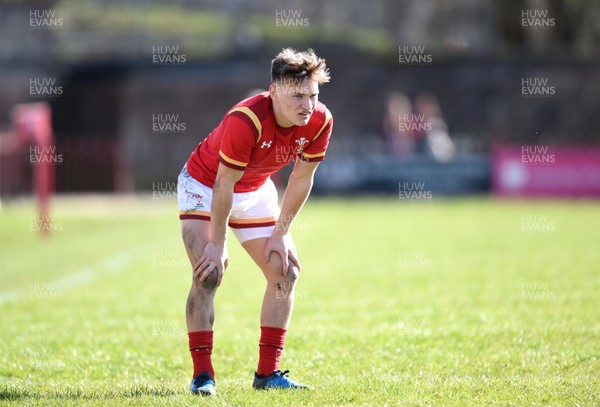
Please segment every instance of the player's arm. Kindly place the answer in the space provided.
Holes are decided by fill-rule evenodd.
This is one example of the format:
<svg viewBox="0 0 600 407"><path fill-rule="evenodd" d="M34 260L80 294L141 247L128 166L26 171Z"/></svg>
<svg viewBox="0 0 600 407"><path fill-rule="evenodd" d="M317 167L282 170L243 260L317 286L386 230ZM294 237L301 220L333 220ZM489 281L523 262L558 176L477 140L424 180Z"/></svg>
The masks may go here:
<svg viewBox="0 0 600 407"><path fill-rule="evenodd" d="M233 202L234 184L241 179L255 143L257 130L250 127L243 113L237 113L226 115L225 127L220 145L219 158L219 164L213 187L213 192L211 208L211 233L203 255L195 269L195 276L204 282L211 274L213 269L217 268L217 286L220 284L228 262L226 247L226 238L227 226Z"/></svg>
<svg viewBox="0 0 600 407"><path fill-rule="evenodd" d="M243 171L239 171L228 167L220 163L213 188L213 192L211 214L211 237L210 241L216 244L223 244L226 240L226 236L227 226L232 206L234 190L234 185L243 176Z"/></svg>
<svg viewBox="0 0 600 407"><path fill-rule="evenodd" d="M282 259L283 267L283 275L287 275L289 263L288 258L300 268L295 247L289 234L291 226L296 217L310 194L313 184L314 174L319 162L310 162L298 160L290 177L284 195L280 215L272 236L267 243L265 250L265 256L267 261L272 250L279 253Z"/></svg>
<svg viewBox="0 0 600 407"><path fill-rule="evenodd" d="M234 190L234 184L243 176L243 171L239 171L228 167L221 163L219 165L213 189L211 209L211 234L210 239L204 250L204 254L198 262L195 271L195 276L201 281L206 280L210 275L213 269L217 268L217 281L216 285L219 286L228 263L228 257L226 249L226 238L227 226L232 206Z"/></svg>

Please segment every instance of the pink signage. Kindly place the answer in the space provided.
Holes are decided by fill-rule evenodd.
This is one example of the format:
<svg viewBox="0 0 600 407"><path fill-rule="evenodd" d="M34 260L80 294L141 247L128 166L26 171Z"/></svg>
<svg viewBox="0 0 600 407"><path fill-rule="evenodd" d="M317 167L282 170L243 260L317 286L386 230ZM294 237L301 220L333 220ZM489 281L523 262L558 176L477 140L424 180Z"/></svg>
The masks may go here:
<svg viewBox="0 0 600 407"><path fill-rule="evenodd" d="M511 146L509 147L496 147L493 152L492 165L492 190L496 195L507 196L537 196L570 197L600 197L600 148L567 148L543 146Z"/></svg>

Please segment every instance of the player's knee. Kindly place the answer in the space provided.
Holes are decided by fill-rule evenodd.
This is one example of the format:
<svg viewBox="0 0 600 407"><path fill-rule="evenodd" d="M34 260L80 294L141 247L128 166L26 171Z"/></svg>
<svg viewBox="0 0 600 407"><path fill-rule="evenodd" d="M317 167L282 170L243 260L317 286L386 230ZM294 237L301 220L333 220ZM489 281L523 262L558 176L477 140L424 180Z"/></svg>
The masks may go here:
<svg viewBox="0 0 600 407"><path fill-rule="evenodd" d="M216 290L217 287L216 278L210 277L208 277L205 281L201 282L201 284L203 289L208 291L212 291Z"/></svg>
<svg viewBox="0 0 600 407"><path fill-rule="evenodd" d="M268 265L268 269L265 274L266 274L268 279L274 282L278 282L285 281L286 283L295 284L295 283L299 276L299 271L297 266L291 262L289 262L288 267L287 274L283 276L283 265L280 256L276 253L272 253Z"/></svg>
<svg viewBox="0 0 600 407"><path fill-rule="evenodd" d="M280 268L274 275L273 274L270 282L278 289L293 290L296 284L297 280L299 276L299 272L298 268L294 265L289 265L287 275L283 275Z"/></svg>
<svg viewBox="0 0 600 407"><path fill-rule="evenodd" d="M216 270L213 270L210 274L202 283L203 287L206 289L211 290L215 290L217 287L217 280L218 282L217 274Z"/></svg>
<svg viewBox="0 0 600 407"><path fill-rule="evenodd" d="M197 287L199 289L203 291L212 291L216 290L217 286L217 280L218 282L216 269L214 269L204 281L200 281L199 279L194 279L194 283Z"/></svg>
<svg viewBox="0 0 600 407"><path fill-rule="evenodd" d="M275 291L276 297L278 299L288 300L293 299L294 295L294 291L298 277L298 269L294 264L288 268L288 272L285 276L281 274L277 278L272 281Z"/></svg>
<svg viewBox="0 0 600 407"><path fill-rule="evenodd" d="M288 281L294 284L297 280L299 276L299 271L298 267L294 264L290 264L288 268L288 272L286 277Z"/></svg>
<svg viewBox="0 0 600 407"><path fill-rule="evenodd" d="M268 262L266 266L268 270L266 271L271 272L275 272L278 270L282 270L283 266L281 258L279 254L275 252L272 252L269 257Z"/></svg>

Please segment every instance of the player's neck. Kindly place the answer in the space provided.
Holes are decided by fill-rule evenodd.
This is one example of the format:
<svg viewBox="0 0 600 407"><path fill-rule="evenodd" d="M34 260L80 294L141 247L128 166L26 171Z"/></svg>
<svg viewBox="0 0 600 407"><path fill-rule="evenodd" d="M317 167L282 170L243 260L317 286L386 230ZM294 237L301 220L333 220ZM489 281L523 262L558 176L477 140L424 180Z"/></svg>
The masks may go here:
<svg viewBox="0 0 600 407"><path fill-rule="evenodd" d="M280 110L278 105L274 101L272 102L273 106L273 111L275 119L275 121L278 126L282 128L289 128L293 126L294 126L294 124L283 117Z"/></svg>

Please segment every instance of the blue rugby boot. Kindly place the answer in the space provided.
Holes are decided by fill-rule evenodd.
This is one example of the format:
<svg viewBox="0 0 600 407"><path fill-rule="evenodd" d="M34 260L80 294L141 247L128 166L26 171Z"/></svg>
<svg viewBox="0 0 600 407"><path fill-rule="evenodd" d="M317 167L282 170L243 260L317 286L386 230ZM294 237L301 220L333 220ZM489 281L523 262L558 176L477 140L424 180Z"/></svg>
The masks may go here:
<svg viewBox="0 0 600 407"><path fill-rule="evenodd" d="M216 394L216 388L214 379L210 375L208 371L201 373L193 379L190 385L190 391L194 394L199 394L203 396L210 396Z"/></svg>
<svg viewBox="0 0 600 407"><path fill-rule="evenodd" d="M271 388L290 389L310 389L308 386L298 383L290 379L287 375L289 373L289 369L282 372L281 370L275 370L271 375L267 376L255 374L253 385L254 389L267 389Z"/></svg>

